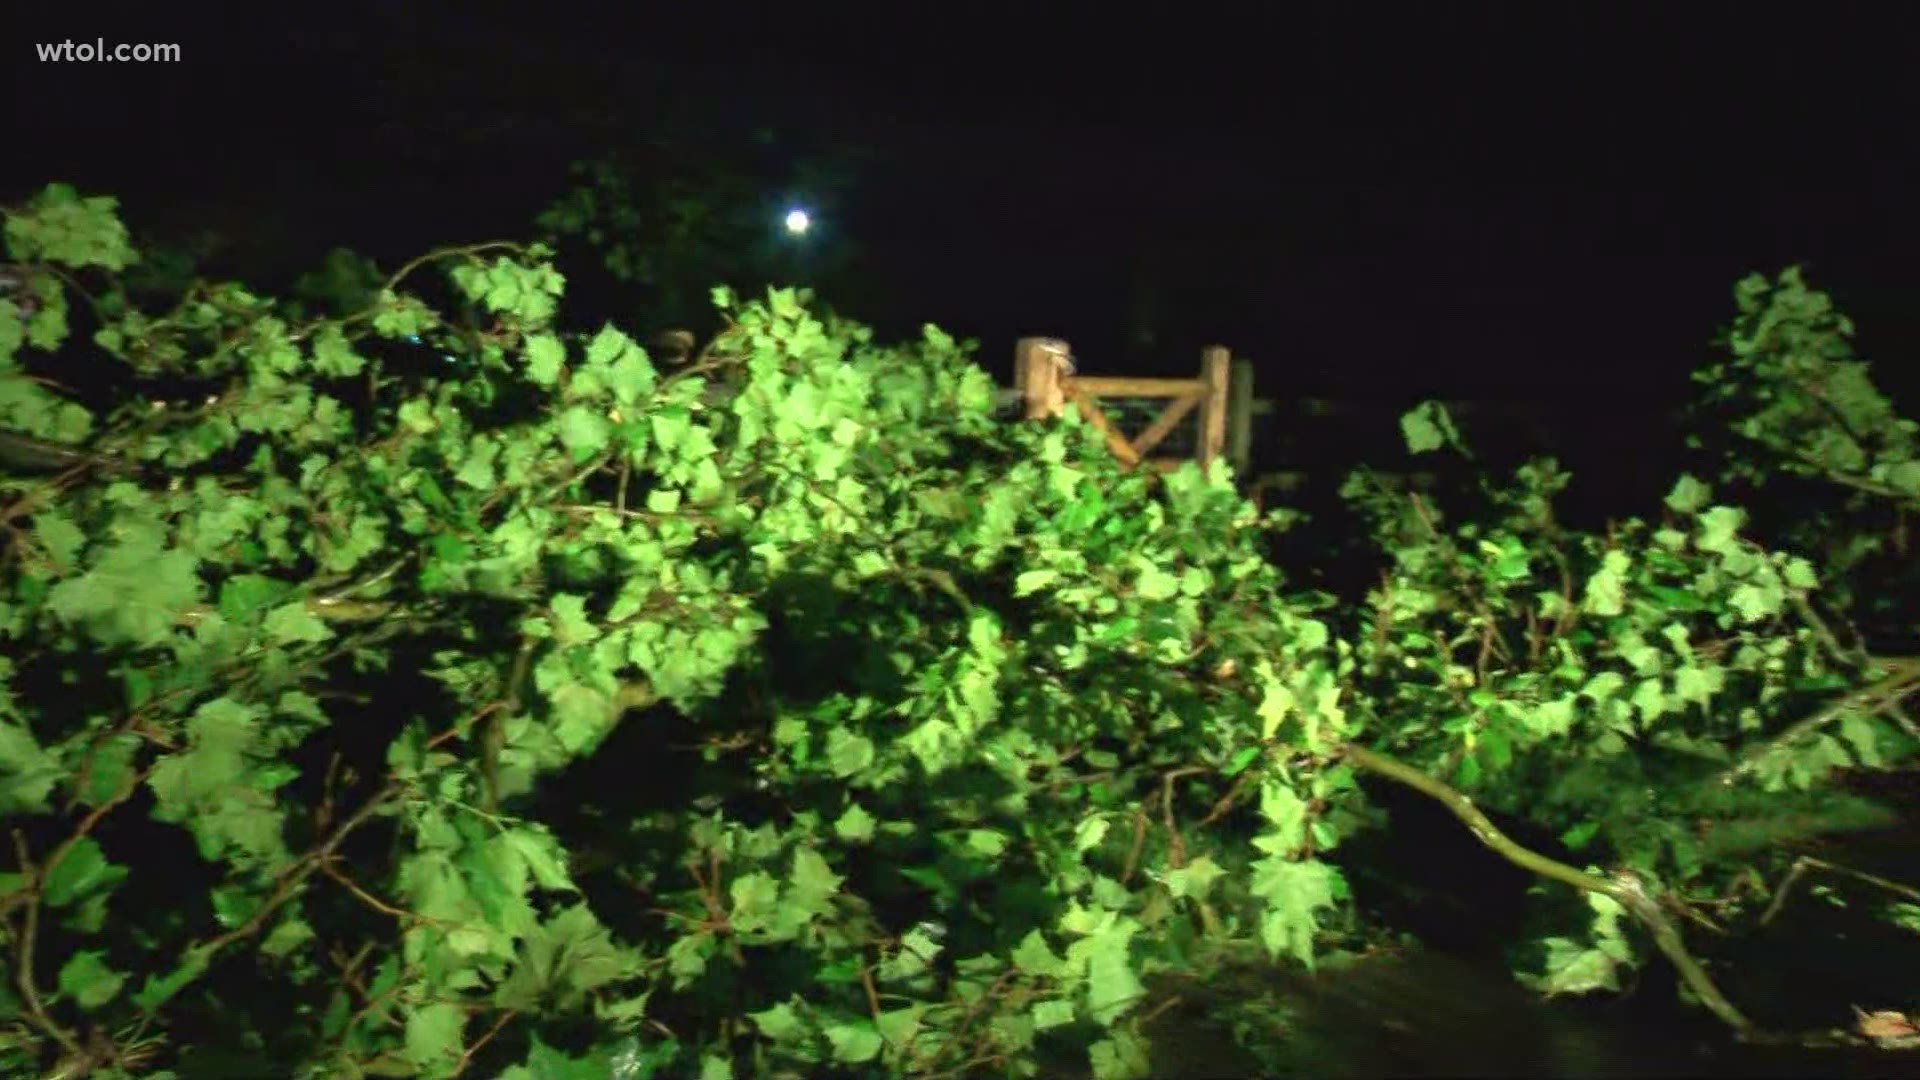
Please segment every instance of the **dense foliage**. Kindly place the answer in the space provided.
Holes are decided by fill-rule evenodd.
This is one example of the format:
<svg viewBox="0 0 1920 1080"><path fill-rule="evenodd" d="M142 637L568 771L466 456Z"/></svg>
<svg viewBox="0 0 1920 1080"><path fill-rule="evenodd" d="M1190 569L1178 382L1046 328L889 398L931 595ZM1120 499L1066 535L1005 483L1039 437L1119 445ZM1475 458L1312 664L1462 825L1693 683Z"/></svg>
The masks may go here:
<svg viewBox="0 0 1920 1080"><path fill-rule="evenodd" d="M1687 963L1665 909L1737 917L1782 870L1768 837L1866 821L1871 809L1834 786L1837 770L1895 765L1914 748L1893 703L1920 669L1867 656L1820 613L1820 567L1748 536L1742 511L1683 477L1660 518L1589 536L1556 525L1550 502L1567 477L1545 462L1474 495L1459 519L1362 474L1349 487L1389 561L1378 589L1357 603L1291 588L1262 545L1292 515L1254 512L1219 466L1153 478L1123 473L1082 426L995 423L987 377L938 329L893 347L779 289L750 304L715 291L725 327L691 365L665 375L621 328L563 329L563 279L542 246L491 245L434 253L385 278L360 309L321 317L234 284L196 283L164 310L137 303L118 283L135 258L109 201L55 186L8 216L0 318L0 612L0 810L12 825L13 868L0 881L12 978L0 994L5 1069L79 1075L708 1076L885 1072L1026 1075L1074 1059L1104 1078L1144 1075L1156 977L1256 959L1297 963L1365 939L1338 863L1340 843L1370 824L1361 771L1553 828L1604 875L1518 850L1482 817L1474 828L1592 901L1543 945L1528 977L1553 992L1604 987L1650 943ZM1821 337L1782 332L1812 295L1789 277L1742 288L1746 314L1782 313L1740 335L1735 380L1805 382L1809 363L1869 386ZM1435 451L1460 436L1430 407L1407 416L1410 447ZM1762 409L1749 433L1797 453L1807 430ZM1848 474L1897 487L1896 463L1874 456ZM420 339L462 362L421 365ZM106 356L112 376L63 385Z"/></svg>

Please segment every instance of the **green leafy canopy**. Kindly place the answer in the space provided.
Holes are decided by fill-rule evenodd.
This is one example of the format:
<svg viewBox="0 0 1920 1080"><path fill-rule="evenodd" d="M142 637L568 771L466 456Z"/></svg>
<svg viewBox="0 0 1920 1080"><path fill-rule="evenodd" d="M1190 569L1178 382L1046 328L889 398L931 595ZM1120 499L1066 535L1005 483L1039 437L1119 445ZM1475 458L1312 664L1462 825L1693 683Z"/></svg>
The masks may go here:
<svg viewBox="0 0 1920 1080"><path fill-rule="evenodd" d="M939 329L893 346L779 288L750 303L716 290L722 329L699 363L667 374L627 330L564 323L566 280L544 247L492 244L437 252L378 285L350 258L333 261L355 309L318 317L235 284L194 283L164 312L135 306L115 277L134 259L110 201L52 188L6 218L8 287L0 293L0 432L78 449L72 468L0 478L0 803L20 839L0 900L21 970L0 1001L5 1069L186 1076L204 1054L275 1076L810 1076L828 1070L1041 1076L1065 1047L1104 1078L1146 1075L1156 975L1241 958L1301 964L1354 937L1339 845L1366 823L1351 747L1373 747L1692 895L1727 892L1760 862L1715 840L1677 841L1677 820L1748 820L1731 792L1814 799L1839 768L1886 767L1911 749L1897 725L1863 705L1822 721L1814 705L1886 672L1829 644L1814 564L1755 540L1741 511L1692 478L1675 487L1665 519L1586 536L1556 526L1549 505L1565 476L1537 463L1494 492L1490 519L1453 525L1434 507L1355 478L1389 570L1357 604L1293 589L1260 545L1287 517L1254 511L1221 465L1154 478L1123 472L1082 424L997 424L987 376ZM1569 992L1603 985L1631 946L1599 907L1555 940L1546 987ZM82 351L123 366L114 403L84 406L39 369ZM1465 445L1443 410L1421 409L1403 427L1416 452ZM76 338L65 297L93 281L91 333ZM413 290L442 272L457 301L434 307ZM426 370L408 360L421 338L456 361ZM1619 797L1656 778L1654 801Z"/></svg>

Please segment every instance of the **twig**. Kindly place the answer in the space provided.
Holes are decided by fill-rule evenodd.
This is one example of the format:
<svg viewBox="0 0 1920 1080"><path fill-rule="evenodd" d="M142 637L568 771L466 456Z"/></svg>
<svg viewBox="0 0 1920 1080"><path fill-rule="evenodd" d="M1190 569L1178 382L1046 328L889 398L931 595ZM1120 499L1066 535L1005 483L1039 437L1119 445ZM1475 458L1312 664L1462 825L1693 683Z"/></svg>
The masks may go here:
<svg viewBox="0 0 1920 1080"><path fill-rule="evenodd" d="M333 865L334 860L330 859L319 866L320 872L345 888L355 897L372 909L405 922L435 925L444 925L437 921L410 911L396 907L374 896Z"/></svg>
<svg viewBox="0 0 1920 1080"><path fill-rule="evenodd" d="M182 956L199 954L208 959L228 945L258 933L281 907L290 900L306 880L332 860L347 837L383 808L402 789L397 782L390 784L372 797L343 822L319 845L298 859L279 876L274 887L253 914L239 926L182 950Z"/></svg>
<svg viewBox="0 0 1920 1080"><path fill-rule="evenodd" d="M1792 603L1797 612L1814 630L1833 658L1842 662L1858 664L1863 660L1859 647L1849 648L1842 643L1835 632L1805 597L1795 597Z"/></svg>
<svg viewBox="0 0 1920 1080"><path fill-rule="evenodd" d="M1144 805L1135 809L1133 817L1134 835L1120 879L1121 884L1128 884L1138 869L1139 863L1144 847L1148 824Z"/></svg>
<svg viewBox="0 0 1920 1080"><path fill-rule="evenodd" d="M505 251L520 255L526 251L525 245L517 241L497 240L441 248L424 254L409 261L388 278L383 288L390 291L396 288L400 282L418 268L431 262L454 257L476 258L482 253L494 251Z"/></svg>
<svg viewBox="0 0 1920 1080"><path fill-rule="evenodd" d="M1227 791L1214 805L1206 816L1195 827L1203 829L1213 825L1231 811L1237 801L1240 791L1250 779L1260 774L1261 770L1250 765L1235 778Z"/></svg>
<svg viewBox="0 0 1920 1080"><path fill-rule="evenodd" d="M1212 770L1203 766L1187 766L1172 770L1162 776L1162 822L1168 834L1168 859L1175 869L1185 868L1186 859L1183 839L1177 827L1173 814L1174 782L1187 776L1202 774Z"/></svg>
<svg viewBox="0 0 1920 1080"><path fill-rule="evenodd" d="M860 968L860 977L872 1018L878 1028L881 1010L877 989L872 976L870 964L863 962Z"/></svg>
<svg viewBox="0 0 1920 1080"><path fill-rule="evenodd" d="M969 1004L943 1043L921 1067L921 1072L929 1072L952 1051L957 1049L964 1050L961 1040L967 1033L981 1010L994 1001L1017 972L1018 968L1008 967L976 998ZM966 1075L967 1064L951 1075Z"/></svg>
<svg viewBox="0 0 1920 1080"><path fill-rule="evenodd" d="M33 1025L55 1040L74 1058L88 1058L76 1036L55 1021L47 1012L39 995L34 976L35 951L37 939L40 893L45 877L44 871L35 867L30 857L23 831L14 829L12 836L19 872L29 883L22 926L17 943L15 966L15 985L19 989L26 1016Z"/></svg>
<svg viewBox="0 0 1920 1080"><path fill-rule="evenodd" d="M952 575L940 568L918 568L910 570L904 569L897 571L901 577L909 581L923 581L931 585L938 591L952 599L970 616L976 609L973 602L958 585Z"/></svg>
<svg viewBox="0 0 1920 1080"><path fill-rule="evenodd" d="M474 1055L498 1035L502 1029L518 1015L517 1010L509 1010L502 1012L491 1027L474 1042L464 1050L459 1061L450 1075L457 1078L471 1065Z"/></svg>
<svg viewBox="0 0 1920 1080"><path fill-rule="evenodd" d="M92 809L69 836L58 845L39 870L39 876L43 878L54 870L81 841L87 837L106 815L133 795L150 774L151 768L135 774L115 793ZM37 896L37 886L19 891L0 900L0 917L4 917L16 904ZM24 864L20 871L31 880L32 876Z"/></svg>
<svg viewBox="0 0 1920 1080"><path fill-rule="evenodd" d="M1168 1010L1180 1004L1183 999L1178 995L1173 995L1157 1005L1139 1018L1138 1023L1143 1029Z"/></svg>
<svg viewBox="0 0 1920 1080"><path fill-rule="evenodd" d="M1893 880L1810 856L1798 857L1777 890L1773 899L1759 921L1762 926L1769 924L1781 911L1792 887L1808 870L1821 870L1855 878L1920 904L1920 890Z"/></svg>

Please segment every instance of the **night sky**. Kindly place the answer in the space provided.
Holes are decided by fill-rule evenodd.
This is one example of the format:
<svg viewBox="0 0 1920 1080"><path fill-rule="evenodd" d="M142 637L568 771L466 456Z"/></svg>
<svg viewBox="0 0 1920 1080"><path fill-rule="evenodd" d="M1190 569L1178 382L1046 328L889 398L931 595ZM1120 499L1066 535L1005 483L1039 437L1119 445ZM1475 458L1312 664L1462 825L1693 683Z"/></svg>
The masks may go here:
<svg viewBox="0 0 1920 1080"><path fill-rule="evenodd" d="M929 320L983 342L982 361L1006 382L1013 339L1036 332L1070 338L1085 370L1185 374L1211 341L1258 360L1261 396L1326 396L1408 403L1424 395L1535 402L1593 456L1668 437L1661 420L1730 311L1735 278L1798 261L1853 314L1885 380L1911 393L1920 334L1920 215L1915 208L1916 34L1893 6L1696 4L1270 5L1270 13L1219 18L1229 5L1169 5L1158 19L1115 17L1116 5L1064 7L1044 24L1026 7L904 5L882 20L864 9L741 7L731 28L643 18L566 22L542 6L335 5L283 17L37 15L7 43L12 152L0 167L0 199L13 200L54 179L120 195L129 220L165 235L214 226L245 238L232 255L243 267L307 268L336 244L395 259L447 242L527 235L531 214L563 188L567 162L632 137L669 108L723 130L767 125L804 144L866 154L855 192L824 223L858 242L872 285L849 312L897 333ZM181 41L180 65L48 65L32 60L34 39Z"/></svg>

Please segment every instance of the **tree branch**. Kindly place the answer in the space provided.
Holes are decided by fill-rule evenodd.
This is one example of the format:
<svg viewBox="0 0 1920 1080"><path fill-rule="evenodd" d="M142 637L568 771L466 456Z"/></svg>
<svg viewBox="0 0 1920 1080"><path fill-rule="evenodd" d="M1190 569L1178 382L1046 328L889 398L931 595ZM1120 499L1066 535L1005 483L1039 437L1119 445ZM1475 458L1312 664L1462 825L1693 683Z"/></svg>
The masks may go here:
<svg viewBox="0 0 1920 1080"><path fill-rule="evenodd" d="M1462 793L1409 765L1350 743L1340 753L1351 764L1416 790L1442 803L1485 845L1520 868L1584 891L1599 893L1617 901L1650 931L1656 946L1674 965L1687 985L1710 1011L1744 1037L1754 1032L1753 1025L1721 992L1699 962L1688 952L1677 929L1639 883L1623 875L1603 879L1520 846L1502 832Z"/></svg>
<svg viewBox="0 0 1920 1080"><path fill-rule="evenodd" d="M1791 725L1775 737L1750 749L1720 777L1720 784L1729 785L1754 772L1768 755L1803 738L1845 714L1854 711L1875 711L1896 705L1900 699L1920 688L1920 658L1876 658L1874 663L1889 672L1877 681L1848 693L1821 710Z"/></svg>

